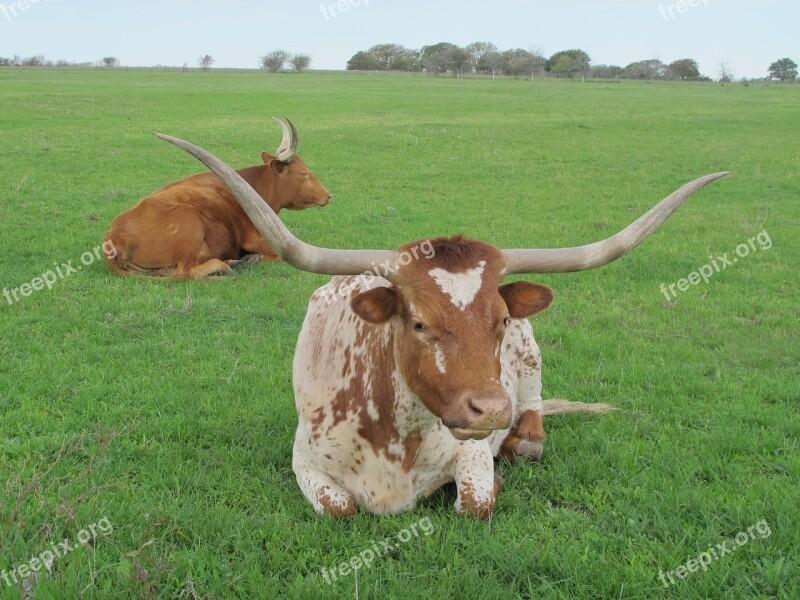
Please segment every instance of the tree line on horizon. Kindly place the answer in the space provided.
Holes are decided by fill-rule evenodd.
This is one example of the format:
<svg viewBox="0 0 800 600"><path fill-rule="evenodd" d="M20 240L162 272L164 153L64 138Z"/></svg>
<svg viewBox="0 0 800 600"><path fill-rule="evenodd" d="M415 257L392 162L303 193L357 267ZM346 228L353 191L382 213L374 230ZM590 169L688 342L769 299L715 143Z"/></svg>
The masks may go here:
<svg viewBox="0 0 800 600"><path fill-rule="evenodd" d="M53 61L48 59L43 55L36 55L25 58L16 55L12 58L0 57L0 67L121 67L121 61L115 57L106 57L100 60L91 62L75 62L63 60ZM274 73L282 71L287 65L296 72L303 72L309 68L312 60L308 54L294 54L281 50L275 50L260 58L259 63L260 67L270 72ZM205 71L210 71L216 61L212 56L207 54L197 60L198 67ZM189 70L189 66L187 62L183 66L184 71Z"/></svg>
<svg viewBox="0 0 800 600"><path fill-rule="evenodd" d="M537 48L501 50L492 42L476 42L463 47L450 43L443 42L418 49L410 49L398 44L379 44L355 54L347 63L347 71L393 71L427 73L433 75L450 74L458 79L468 74L520 76L532 77L547 76L571 79L578 77L582 78L652 80L712 81L711 77L701 74L698 62L690 58L678 59L668 64L656 59L636 61L624 67L616 65L592 64L591 58L587 52L577 49L559 51L547 58ZM768 70L769 78L784 81L794 81L798 78L797 64L788 57L771 64ZM727 63L721 63L718 80L722 82L734 81L734 77Z"/></svg>
<svg viewBox="0 0 800 600"><path fill-rule="evenodd" d="M78 62L63 60L52 61L48 59L43 55L36 55L24 58L17 55L11 58L0 57L0 67L119 67L121 64L118 58L109 56L96 61Z"/></svg>
<svg viewBox="0 0 800 600"><path fill-rule="evenodd" d="M449 74L460 79L469 74L519 76L530 77L547 76L571 79L578 77L604 79L712 81L711 77L701 75L697 61L690 58L679 59L667 64L657 59L640 60L623 67L615 65L593 64L587 52L577 49L559 51L547 58L536 47L528 50L519 48L501 51L492 42L476 42L463 47L444 42L414 50L397 44L380 44L355 54L347 63L347 71L389 71L426 73L435 76ZM25 58L16 55L12 58L0 57L0 67L121 67L120 59L111 56L92 62L50 61L40 54ZM309 68L312 60L308 54L292 54L283 50L275 50L259 58L259 67L274 74L283 71L287 65L295 72L303 72ZM767 70L769 76L763 79L793 82L798 80L798 64L790 58L782 58L772 63ZM735 78L727 63L721 62L717 79L721 82L733 82ZM204 71L210 71L215 60L210 54L198 59L198 66ZM187 62L182 69L189 70Z"/></svg>

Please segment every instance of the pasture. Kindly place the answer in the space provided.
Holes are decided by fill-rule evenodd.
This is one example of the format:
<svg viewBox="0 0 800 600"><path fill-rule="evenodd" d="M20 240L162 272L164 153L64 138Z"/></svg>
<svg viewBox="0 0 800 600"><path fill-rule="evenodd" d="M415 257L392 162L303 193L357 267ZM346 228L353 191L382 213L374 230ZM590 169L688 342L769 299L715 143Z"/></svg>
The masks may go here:
<svg viewBox="0 0 800 600"><path fill-rule="evenodd" d="M0 569L8 573L93 524L113 525L28 579L36 598L560 598L800 598L800 414L800 234L800 87L451 79L346 74L266 75L260 73L2 69L0 73L0 286L11 290L68 261L83 268L13 303L0 296ZM496 464L506 481L490 523L456 517L453 488L443 488L406 515L337 521L315 515L296 485L290 462L296 421L291 379L292 356L309 297L327 279L279 265L261 265L223 280L171 282L120 278L82 256L100 245L113 217L164 184L200 171L203 165L152 135L155 130L196 142L237 168L259 163L261 151L274 152L281 137L272 115L292 117L301 132L299 153L335 197L325 210L280 214L293 233L318 246L392 249L406 242L459 233L503 247L557 247L590 243L614 234L680 186L701 175L726 170L733 174L700 191L640 248L606 268L585 273L524 277L553 287L557 300L532 322L543 353L544 397L613 404L617 414L547 417L545 455L540 463ZM661 290L762 233L769 233L734 263L669 300ZM736 549L665 587L659 577L727 541ZM321 570L335 568L385 541L394 547L366 566L328 583ZM0 578L0 598L19 598L20 591ZM742 546L730 541L749 529L754 532ZM401 539L413 524L419 535Z"/></svg>

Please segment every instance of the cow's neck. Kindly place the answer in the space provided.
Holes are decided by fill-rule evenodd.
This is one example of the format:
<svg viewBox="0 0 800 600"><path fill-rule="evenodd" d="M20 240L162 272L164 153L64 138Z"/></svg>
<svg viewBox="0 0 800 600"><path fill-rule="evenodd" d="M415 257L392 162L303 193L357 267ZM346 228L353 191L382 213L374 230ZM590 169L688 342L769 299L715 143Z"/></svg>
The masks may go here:
<svg viewBox="0 0 800 600"><path fill-rule="evenodd" d="M273 171L266 165L262 165L236 171L264 200L276 214L285 207L276 193L277 181Z"/></svg>

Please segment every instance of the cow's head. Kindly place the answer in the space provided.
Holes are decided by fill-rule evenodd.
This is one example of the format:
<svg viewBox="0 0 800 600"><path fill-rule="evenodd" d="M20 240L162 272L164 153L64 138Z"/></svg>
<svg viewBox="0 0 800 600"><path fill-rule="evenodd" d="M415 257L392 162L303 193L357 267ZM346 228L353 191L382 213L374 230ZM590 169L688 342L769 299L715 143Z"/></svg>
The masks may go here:
<svg viewBox="0 0 800 600"><path fill-rule="evenodd" d="M249 185L236 172L208 152L186 141L159 135L194 155L222 179L278 255L295 268L325 275L357 275L373 271L380 264L398 265L398 269L388 276L394 287L374 289L353 299L353 310L365 320L378 323L395 318L402 331L401 369L421 399L460 438L484 437L490 430L504 428L510 424L510 403L499 383L499 353L506 318L524 318L545 309L552 300L552 292L546 287L521 282L499 287L500 282L506 275L519 274L576 272L601 267L633 250L668 218L697 190L729 173L718 173L697 179L678 190L619 233L603 241L579 247L552 249L498 249L483 243L460 240L438 241L438 253L430 260L402 260L413 244L396 251L327 249L312 246L295 237Z"/></svg>
<svg viewBox="0 0 800 600"><path fill-rule="evenodd" d="M511 401L500 382L500 354L505 332L512 319L526 318L545 310L553 300L553 292L545 286L522 282L500 286L505 265L501 251L484 243L456 238L410 244L400 249L400 255L420 258L402 266L391 276L392 288L381 287L360 294L352 300L352 309L364 320L377 324L395 321L397 358L404 377L413 391L458 439L483 439L494 430L508 428L512 422ZM419 246L426 246L424 256L419 255Z"/></svg>
<svg viewBox="0 0 800 600"><path fill-rule="evenodd" d="M299 143L299 137L295 125L287 118L288 125L283 121L276 118L283 132L283 139L274 156L265 152L261 155L265 165L272 170L275 183L275 197L279 205L288 210L299 210L315 207L324 207L330 202L332 195L321 183L311 171L305 162L296 154Z"/></svg>

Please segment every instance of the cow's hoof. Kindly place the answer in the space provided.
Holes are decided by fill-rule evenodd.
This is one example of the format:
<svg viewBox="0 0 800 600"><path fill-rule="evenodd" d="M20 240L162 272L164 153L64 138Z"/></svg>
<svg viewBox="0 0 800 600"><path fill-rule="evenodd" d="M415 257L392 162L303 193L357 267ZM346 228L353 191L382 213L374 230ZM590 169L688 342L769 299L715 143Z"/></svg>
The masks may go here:
<svg viewBox="0 0 800 600"><path fill-rule="evenodd" d="M514 464L517 460L537 461L541 459L544 447L544 440L528 440L510 435L503 443L499 452L499 456Z"/></svg>
<svg viewBox="0 0 800 600"><path fill-rule="evenodd" d="M332 491L326 486L319 491L318 497L321 507L321 513L327 516L338 518L344 518L354 516L357 512L357 507L352 496L345 493L337 493Z"/></svg>
<svg viewBox="0 0 800 600"><path fill-rule="evenodd" d="M244 269L260 262L261 258L261 254L254 254L245 256L240 259L236 260L230 260L226 261L228 265L232 270L237 271Z"/></svg>
<svg viewBox="0 0 800 600"><path fill-rule="evenodd" d="M494 473L493 485L493 489L490 497L477 497L473 492L472 486L466 484L459 487L458 497L455 506L457 513L463 516L471 517L486 520L490 519L494 511L496 498L502 488L503 482L503 478L498 473Z"/></svg>
<svg viewBox="0 0 800 600"><path fill-rule="evenodd" d="M530 461L539 461L542 456L544 448L544 443L541 441L533 441L521 440L516 451L518 457Z"/></svg>

